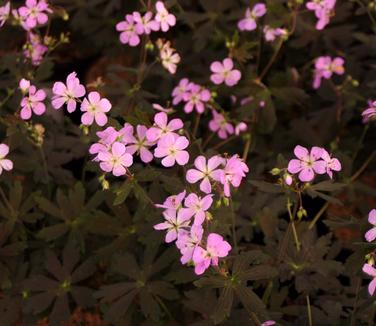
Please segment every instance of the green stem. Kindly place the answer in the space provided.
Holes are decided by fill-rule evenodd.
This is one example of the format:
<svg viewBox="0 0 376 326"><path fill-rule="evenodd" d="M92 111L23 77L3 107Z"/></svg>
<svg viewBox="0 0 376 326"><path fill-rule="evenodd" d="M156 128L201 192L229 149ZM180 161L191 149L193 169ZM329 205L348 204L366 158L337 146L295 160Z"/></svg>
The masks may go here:
<svg viewBox="0 0 376 326"><path fill-rule="evenodd" d="M308 230L309 228L309 230L313 228L316 223L328 207L329 206L329 202L326 202L322 207L318 213L316 214L314 218L309 225Z"/></svg>
<svg viewBox="0 0 376 326"><path fill-rule="evenodd" d="M291 207L291 202L289 198L288 197L287 208L290 219L290 223L292 228L294 239L295 244L298 252L300 251L300 246L301 246L296 229L294 221L294 215L292 214Z"/></svg>
<svg viewBox="0 0 376 326"><path fill-rule="evenodd" d="M308 320L309 326L312 326L313 325L312 320L312 315L311 308L310 299L309 295L306 295L307 307L308 316Z"/></svg>

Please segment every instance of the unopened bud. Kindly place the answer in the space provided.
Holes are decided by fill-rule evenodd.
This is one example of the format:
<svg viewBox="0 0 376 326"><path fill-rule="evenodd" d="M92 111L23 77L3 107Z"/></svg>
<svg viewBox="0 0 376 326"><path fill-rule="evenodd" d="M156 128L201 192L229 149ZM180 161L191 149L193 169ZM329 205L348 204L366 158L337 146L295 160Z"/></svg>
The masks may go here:
<svg viewBox="0 0 376 326"><path fill-rule="evenodd" d="M270 172L271 174L275 176L280 174L281 170L278 168L273 168Z"/></svg>
<svg viewBox="0 0 376 326"><path fill-rule="evenodd" d="M223 203L227 208L229 205L229 198L225 197L223 199Z"/></svg>
<svg viewBox="0 0 376 326"><path fill-rule="evenodd" d="M299 219L299 220L306 216L307 216L307 214L306 210L302 207L300 207L297 213L297 215Z"/></svg>
<svg viewBox="0 0 376 326"><path fill-rule="evenodd" d="M287 173L285 174L284 174L283 178L285 183L290 186L292 184L293 180L291 175Z"/></svg>

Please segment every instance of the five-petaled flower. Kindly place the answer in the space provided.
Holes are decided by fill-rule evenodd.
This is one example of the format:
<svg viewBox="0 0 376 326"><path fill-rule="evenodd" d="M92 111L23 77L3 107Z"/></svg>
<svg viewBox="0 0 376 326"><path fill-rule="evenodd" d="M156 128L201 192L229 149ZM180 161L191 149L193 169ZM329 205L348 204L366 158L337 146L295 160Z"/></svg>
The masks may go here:
<svg viewBox="0 0 376 326"><path fill-rule="evenodd" d="M265 15L267 10L265 4L260 3L256 3L252 10L249 9L251 8L247 8L245 13L245 17L238 22L238 26L239 30L244 31L251 31L256 29L257 27L257 19Z"/></svg>
<svg viewBox="0 0 376 326"><path fill-rule="evenodd" d="M236 69L232 69L234 68L234 64L232 59L230 58L225 58L222 62L222 64L220 61L216 61L211 64L210 68L213 73L210 78L213 83L217 85L224 83L228 86L231 87L237 84L239 81L241 77L241 72Z"/></svg>
<svg viewBox="0 0 376 326"><path fill-rule="evenodd" d="M125 175L127 171L126 169L133 164L133 158L131 154L127 153L125 145L119 142L114 142L111 147L110 151L102 151L98 153L98 158L100 162L100 166L103 171L108 172L112 172L114 176L118 176Z"/></svg>
<svg viewBox="0 0 376 326"><path fill-rule="evenodd" d="M107 123L108 119L105 113L111 110L112 106L108 99L104 98L101 98L99 93L94 91L88 94L88 99L85 98L82 103L80 108L82 112L86 112L81 116L81 122L85 125L91 125L95 121L99 126L103 126Z"/></svg>
<svg viewBox="0 0 376 326"><path fill-rule="evenodd" d="M190 218L184 217L179 209L179 211L170 210L166 210L163 214L165 221L161 223L154 225L154 230L167 230L165 238L165 242L168 243L175 241L178 237L181 232L189 227L189 222Z"/></svg>
<svg viewBox="0 0 376 326"><path fill-rule="evenodd" d="M169 133L161 138L158 142L157 146L154 151L154 156L158 158L163 158L161 162L163 166L168 167L174 166L176 163L183 166L187 164L189 160L189 153L185 149L188 147L189 143L188 139L184 136L179 136L173 133Z"/></svg>
<svg viewBox="0 0 376 326"><path fill-rule="evenodd" d="M9 146L5 144L1 143L3 144L0 144L0 175L1 175L3 170L9 171L13 169L13 162L5 157L9 154Z"/></svg>

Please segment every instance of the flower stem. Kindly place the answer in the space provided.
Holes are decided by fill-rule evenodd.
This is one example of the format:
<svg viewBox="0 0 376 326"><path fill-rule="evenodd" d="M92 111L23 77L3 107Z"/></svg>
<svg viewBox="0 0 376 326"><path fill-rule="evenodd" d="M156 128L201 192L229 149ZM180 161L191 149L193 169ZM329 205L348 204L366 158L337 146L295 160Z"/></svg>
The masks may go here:
<svg viewBox="0 0 376 326"><path fill-rule="evenodd" d="M313 325L312 320L312 314L311 310L310 299L309 295L306 295L307 307L308 316L308 320L309 326L312 326Z"/></svg>

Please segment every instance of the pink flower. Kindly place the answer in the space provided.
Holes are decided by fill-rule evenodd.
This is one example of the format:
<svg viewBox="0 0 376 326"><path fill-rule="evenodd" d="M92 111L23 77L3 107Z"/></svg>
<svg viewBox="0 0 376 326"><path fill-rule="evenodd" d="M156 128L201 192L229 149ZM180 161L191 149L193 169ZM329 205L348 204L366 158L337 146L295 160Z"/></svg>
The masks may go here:
<svg viewBox="0 0 376 326"><path fill-rule="evenodd" d="M240 135L241 133L246 131L248 127L246 123L245 122L241 122L237 124L235 128L235 135Z"/></svg>
<svg viewBox="0 0 376 326"><path fill-rule="evenodd" d="M362 112L363 123L367 123L372 120L376 119L376 101L370 101L372 100L368 101L368 108Z"/></svg>
<svg viewBox="0 0 376 326"><path fill-rule="evenodd" d="M240 186L242 180L246 175L249 171L248 166L240 159L238 155L234 155L229 159L227 159L223 172L221 175L221 180L220 180L224 187L224 195L229 198L231 194L230 191L230 185L236 188Z"/></svg>
<svg viewBox="0 0 376 326"><path fill-rule="evenodd" d="M313 180L315 173L320 174L324 174L326 171L326 162L321 159L323 149L318 147L312 147L310 152L304 147L297 145L294 150L294 154L299 159L293 159L289 161L288 168L288 172L295 174L299 173L299 179L303 182L309 182Z"/></svg>
<svg viewBox="0 0 376 326"><path fill-rule="evenodd" d="M46 108L45 104L41 101L45 101L46 95L45 91L41 90L37 90L37 88L33 85L31 85L28 89L28 95L24 97L22 99L20 104L22 108L21 109L20 115L23 120L27 120L31 118L32 112L37 115L41 115L45 112ZM21 87L21 82L25 85L26 80L22 81L21 79L20 85Z"/></svg>
<svg viewBox="0 0 376 326"><path fill-rule="evenodd" d="M4 6L0 7L0 27L2 27L5 23L9 16L10 12L10 2L8 1Z"/></svg>
<svg viewBox="0 0 376 326"><path fill-rule="evenodd" d="M7 159L6 158L9 152L9 146L5 144L1 143L3 144L0 144L0 175L2 174L3 170L9 171L13 169L13 163L11 160Z"/></svg>
<svg viewBox="0 0 376 326"><path fill-rule="evenodd" d="M269 320L264 322L263 322L261 326L272 326L276 325L275 321L271 320Z"/></svg>
<svg viewBox="0 0 376 326"><path fill-rule="evenodd" d="M195 84L192 83L189 88L189 92L186 92L183 96L184 101L187 102L184 107L184 111L187 113L191 113L195 107L198 113L201 114L205 111L205 104L203 104L207 102L211 99L211 95L209 91L199 85Z"/></svg>
<svg viewBox="0 0 376 326"><path fill-rule="evenodd" d="M164 219L165 217L165 222L154 225L154 230L167 230L165 238L165 242L168 243L175 241L178 237L180 233L189 227L189 219L183 216L180 211L167 210L163 213Z"/></svg>
<svg viewBox="0 0 376 326"><path fill-rule="evenodd" d="M186 198L184 203L186 207L185 208L181 208L181 212L184 217L190 218L194 217L194 225L201 225L205 221L206 213L205 213L211 206L213 202L212 195L207 195L202 198L194 193L190 193Z"/></svg>
<svg viewBox="0 0 376 326"><path fill-rule="evenodd" d="M152 105L153 109L157 110L158 111L163 112L167 114L172 113L174 112L173 108L164 108L160 105L156 103L153 103Z"/></svg>
<svg viewBox="0 0 376 326"><path fill-rule="evenodd" d="M79 98L84 96L86 92L85 88L81 83L80 85L80 80L75 76L77 76L74 71L67 76L66 81L66 85L61 82L56 82L54 83L52 91L54 95L52 98L52 106L56 109L60 109L67 102L67 109L69 113L76 111L76 103Z"/></svg>
<svg viewBox="0 0 376 326"><path fill-rule="evenodd" d="M149 149L154 143L147 140L146 137L147 127L146 127L142 125L137 125L136 129L137 133L137 135L128 142L132 145L127 146L127 152L133 155L133 154L137 152L140 156L141 160L145 163L150 163L153 159L153 155Z"/></svg>
<svg viewBox="0 0 376 326"><path fill-rule="evenodd" d="M213 73L210 78L213 83L217 85L221 84L224 82L227 86L231 87L237 84L241 77L241 73L238 69L233 69L234 65L233 60L230 58L225 58L222 63L218 61L216 61L211 64L210 68Z"/></svg>
<svg viewBox="0 0 376 326"><path fill-rule="evenodd" d="M267 10L265 5L261 3L258 3L253 7L252 12L248 7L245 13L245 18L241 20L238 22L238 26L239 30L244 31L251 31L256 29L257 28L257 24L256 22L257 18L261 17L265 15Z"/></svg>
<svg viewBox="0 0 376 326"><path fill-rule="evenodd" d="M124 44L128 44L133 47L138 45L140 43L140 39L139 34L141 34L141 28L136 26L136 23L133 15L127 14L124 21L119 22L116 26L116 30L120 32L120 42Z"/></svg>
<svg viewBox="0 0 376 326"><path fill-rule="evenodd" d="M336 0L313 0L315 1L311 1L307 2L306 6L308 10L315 11L315 15L318 19L317 23L316 24L316 29L318 30L322 30L329 22L332 15L332 13L336 3Z"/></svg>
<svg viewBox="0 0 376 326"><path fill-rule="evenodd" d="M95 143L90 146L89 151L90 154L97 154L101 152L107 152L111 149L111 145L120 137L120 133L117 131L112 127L107 127L105 130L97 132L96 135L100 138L98 143ZM95 161L99 161L98 156L98 154L93 160ZM132 135L133 133L133 126L132 128Z"/></svg>
<svg viewBox="0 0 376 326"><path fill-rule="evenodd" d="M26 0L25 6L20 7L18 10L20 16L25 22L26 28L33 29L38 24L42 25L47 23L48 19L47 13L52 13L52 11L45 0Z"/></svg>
<svg viewBox="0 0 376 326"><path fill-rule="evenodd" d="M270 42L274 41L277 37L282 36L287 36L288 34L288 33L286 29L278 28L271 28L270 26L266 25L263 30L265 38L266 41Z"/></svg>
<svg viewBox="0 0 376 326"><path fill-rule="evenodd" d="M163 204L156 204L155 206L159 208L163 208L167 210L172 210L176 211L180 209L182 207L182 203L186 195L186 191L184 189L184 191L176 195L174 195L167 197Z"/></svg>
<svg viewBox="0 0 376 326"><path fill-rule="evenodd" d="M322 152L321 157L324 161L326 164L326 172L332 180L333 176L333 172L331 171L341 171L341 164L337 158L332 158L328 152L324 149L322 149Z"/></svg>
<svg viewBox="0 0 376 326"><path fill-rule="evenodd" d="M186 174L186 180L192 184L202 180L200 184L200 190L207 194L212 193L211 180L220 181L223 170L217 168L224 163L224 159L218 156L214 156L209 159L206 164L206 158L203 156L199 156L194 160L194 165L197 169L189 169Z"/></svg>
<svg viewBox="0 0 376 326"><path fill-rule="evenodd" d="M112 172L114 176L120 176L126 174L126 168L130 167L133 163L133 158L131 154L126 153L126 149L125 145L119 142L114 142L111 147L111 150L106 152L102 151L98 153L98 159L101 161L100 166L103 171L108 172Z"/></svg>
<svg viewBox="0 0 376 326"><path fill-rule="evenodd" d="M19 83L19 87L24 95L25 94L28 92L29 88L31 85L30 81L23 78L24 79L21 79Z"/></svg>
<svg viewBox="0 0 376 326"><path fill-rule="evenodd" d="M42 43L40 36L29 31L27 35L28 43L23 47L25 48L23 52L23 53L25 57L30 59L32 64L32 65L37 66L41 64L44 54L48 51L48 47Z"/></svg>
<svg viewBox="0 0 376 326"><path fill-rule="evenodd" d="M149 35L152 31L158 31L159 29L159 23L154 20L153 21L153 16L152 12L147 11L142 17L139 12L135 12L133 13L134 23L136 23L136 29L139 35L140 34L145 34Z"/></svg>
<svg viewBox="0 0 376 326"><path fill-rule="evenodd" d="M373 225L373 228L367 231L365 235L365 239L369 242L371 242L375 240L376 238L376 209L372 209L369 213L368 218L368 222Z"/></svg>
<svg viewBox="0 0 376 326"><path fill-rule="evenodd" d="M374 294L376 287L376 269L370 264L364 264L362 269L364 273L365 273L372 277L373 278L371 282L369 283L368 287L368 291L371 296Z"/></svg>
<svg viewBox="0 0 376 326"><path fill-rule="evenodd" d="M172 95L173 99L172 104L175 105L179 104L179 103L185 99L183 98L189 96L189 91L192 84L187 78L182 78L184 79L181 79L178 85L173 90Z"/></svg>
<svg viewBox="0 0 376 326"><path fill-rule="evenodd" d="M160 112L154 115L154 126L150 128L149 129L146 133L146 136L149 141L152 142L158 141L162 136L172 133L183 128L183 123L181 119L172 119L169 123L168 121L168 117L166 113L164 112Z"/></svg>
<svg viewBox="0 0 376 326"><path fill-rule="evenodd" d="M178 136L175 134L169 133L161 138L158 142L157 146L154 151L154 156L158 158L163 158L161 162L163 166L168 167L172 167L176 163L183 166L187 164L189 160L189 153L183 149L185 149L188 147L189 143L188 139L183 136Z"/></svg>
<svg viewBox="0 0 376 326"><path fill-rule="evenodd" d="M108 119L105 113L111 110L112 106L108 99L104 98L101 99L99 92L90 92L88 95L88 99L85 98L82 103L80 108L82 112L86 112L81 116L81 122L85 125L91 125L95 121L99 126L103 126L107 123Z"/></svg>
<svg viewBox="0 0 376 326"><path fill-rule="evenodd" d="M163 46L160 50L160 56L162 64L163 67L168 70L170 74L175 74L177 69L177 65L180 61L181 60L180 56L176 51L176 50L168 46Z"/></svg>
<svg viewBox="0 0 376 326"><path fill-rule="evenodd" d="M333 73L340 75L344 74L345 70L343 66L344 64L344 59L339 57L337 57L333 59L331 57L327 56L323 56L318 58L317 58L315 62L315 69L313 87L316 89L320 87L322 78L326 79L330 79L332 77Z"/></svg>
<svg viewBox="0 0 376 326"><path fill-rule="evenodd" d="M211 265L218 266L218 258L226 257L231 249L231 247L229 243L223 239L223 237L215 233L211 233L208 235L206 249L204 249L198 245L195 249L192 258L195 265L195 274L199 275L203 274L207 268Z"/></svg>
<svg viewBox="0 0 376 326"><path fill-rule="evenodd" d="M209 123L209 129L214 132L217 132L219 138L224 139L228 138L228 136L233 134L234 133L234 129L233 125L228 122L227 121L224 116L213 109L212 111L213 117L213 118Z"/></svg>
<svg viewBox="0 0 376 326"><path fill-rule="evenodd" d="M175 25L176 23L176 18L172 13L171 15L165 7L162 1L157 1L155 6L157 11L155 18L155 21L159 23L160 27L160 28L163 32L167 32L171 25L171 27Z"/></svg>
<svg viewBox="0 0 376 326"><path fill-rule="evenodd" d="M201 242L204 230L203 229L201 225L192 225L189 233L181 233L178 238L176 242L176 246L180 251L182 255L181 260L181 264L186 264L192 260L193 253L195 249L199 244Z"/></svg>

